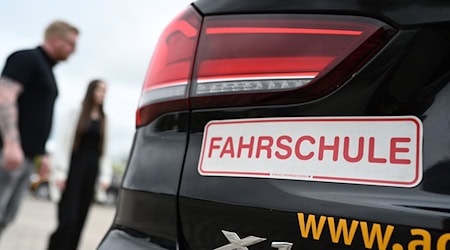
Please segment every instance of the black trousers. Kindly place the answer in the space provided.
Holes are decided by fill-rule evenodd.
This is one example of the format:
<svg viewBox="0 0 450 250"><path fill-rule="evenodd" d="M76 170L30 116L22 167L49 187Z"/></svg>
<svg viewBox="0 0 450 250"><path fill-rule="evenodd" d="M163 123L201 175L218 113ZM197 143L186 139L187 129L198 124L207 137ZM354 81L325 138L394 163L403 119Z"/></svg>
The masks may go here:
<svg viewBox="0 0 450 250"><path fill-rule="evenodd" d="M98 158L86 157L88 156L80 154L74 154L72 157L71 163L65 189L58 205L58 224L57 228L51 236L49 241L48 250L76 250L79 244L80 237L88 214L89 209L92 203L94 195L95 187L98 171Z"/></svg>

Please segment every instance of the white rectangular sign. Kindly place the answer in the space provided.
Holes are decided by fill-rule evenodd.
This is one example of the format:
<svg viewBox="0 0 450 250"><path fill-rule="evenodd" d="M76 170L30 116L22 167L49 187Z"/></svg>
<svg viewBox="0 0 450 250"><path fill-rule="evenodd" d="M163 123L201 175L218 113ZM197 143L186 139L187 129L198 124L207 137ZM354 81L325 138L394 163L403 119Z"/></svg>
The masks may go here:
<svg viewBox="0 0 450 250"><path fill-rule="evenodd" d="M201 175L208 176L231 176L269 178L360 184L405 187L413 187L419 184L422 178L422 122L414 116L399 116L397 117L320 117L298 118L270 118L212 121L207 124L205 128L198 170Z"/></svg>

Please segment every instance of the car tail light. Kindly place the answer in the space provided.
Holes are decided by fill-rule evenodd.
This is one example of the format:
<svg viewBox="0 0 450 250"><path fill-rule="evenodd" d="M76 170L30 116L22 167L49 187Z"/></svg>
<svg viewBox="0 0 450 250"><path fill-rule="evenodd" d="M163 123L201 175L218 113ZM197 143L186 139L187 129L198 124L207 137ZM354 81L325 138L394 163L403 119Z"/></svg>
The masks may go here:
<svg viewBox="0 0 450 250"><path fill-rule="evenodd" d="M389 39L394 33L392 29L380 22L369 18L323 15L307 15L288 14L284 15L229 15L205 17L200 37L194 73L193 96L192 107L258 105L292 103L304 102L322 97L338 88L365 64Z"/></svg>
<svg viewBox="0 0 450 250"><path fill-rule="evenodd" d="M326 15L278 14L225 15L204 17L200 28L201 18L190 9L173 22L163 34L150 67L145 83L141 107L153 103L165 103L164 112L168 112L167 108L179 108L181 98L192 108L296 103L310 101L326 95L337 89L366 64L389 40L395 33L393 29L381 22L370 18ZM176 33L183 38L174 43L169 43L169 39ZM142 115L146 113L142 111L138 125L144 122ZM190 92L189 104L187 98L187 92ZM169 104L167 100L178 100Z"/></svg>
<svg viewBox="0 0 450 250"><path fill-rule="evenodd" d="M162 33L156 47L145 78L138 110L136 116L136 125L140 126L147 123L160 114L163 113L177 110L188 109L187 90L191 77L195 54L201 22L201 18L197 12L190 6L171 22Z"/></svg>

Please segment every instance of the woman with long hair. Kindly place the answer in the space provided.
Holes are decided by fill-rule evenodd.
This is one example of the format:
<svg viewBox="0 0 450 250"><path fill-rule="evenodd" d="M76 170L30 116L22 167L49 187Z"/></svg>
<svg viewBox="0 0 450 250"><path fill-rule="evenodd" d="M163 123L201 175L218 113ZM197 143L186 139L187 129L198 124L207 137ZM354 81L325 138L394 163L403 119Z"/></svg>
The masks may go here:
<svg viewBox="0 0 450 250"><path fill-rule="evenodd" d="M107 173L111 165L106 161L107 127L106 116L103 109L103 105L106 89L106 83L101 80L94 80L89 83L81 108L81 112L72 116L79 119L74 123L75 129L71 130L66 127L62 128L66 135L62 137L61 143L65 144L69 143L69 154L59 153L59 155L55 155L55 159L61 159L55 161L55 167L65 165L61 161L65 156L70 156L70 161L67 180L63 178L59 178L57 185L63 192L58 204L58 224L57 228L50 237L48 248L50 250L66 250L77 249L84 224L95 194L96 184L98 183L105 188L109 185L111 175ZM63 147L58 144L57 147Z"/></svg>

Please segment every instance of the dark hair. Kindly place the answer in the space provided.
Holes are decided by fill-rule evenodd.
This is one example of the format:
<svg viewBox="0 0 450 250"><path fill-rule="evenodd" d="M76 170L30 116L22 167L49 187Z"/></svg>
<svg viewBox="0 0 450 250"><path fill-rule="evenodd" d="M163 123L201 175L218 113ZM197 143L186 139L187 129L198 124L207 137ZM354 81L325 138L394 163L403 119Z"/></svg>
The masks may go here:
<svg viewBox="0 0 450 250"><path fill-rule="evenodd" d="M81 134L88 129L88 125L91 120L90 114L94 107L95 91L98 85L104 81L97 79L90 81L85 96L82 103L82 108L80 116L78 122L72 151L75 151L78 147L80 142ZM99 156L103 154L105 132L106 120L106 116L103 107L102 103L99 108L100 114L99 118L100 130Z"/></svg>

